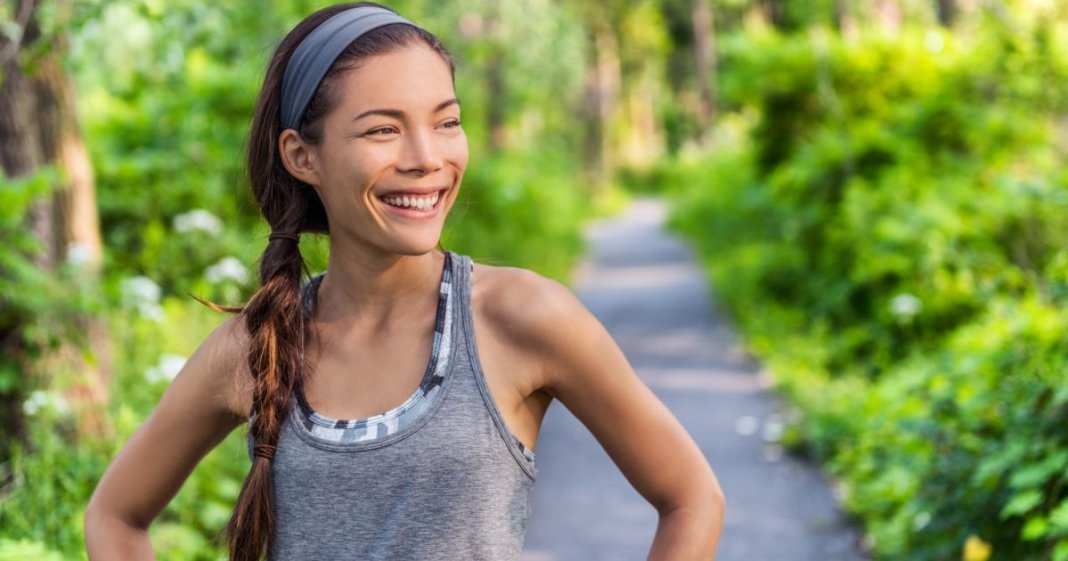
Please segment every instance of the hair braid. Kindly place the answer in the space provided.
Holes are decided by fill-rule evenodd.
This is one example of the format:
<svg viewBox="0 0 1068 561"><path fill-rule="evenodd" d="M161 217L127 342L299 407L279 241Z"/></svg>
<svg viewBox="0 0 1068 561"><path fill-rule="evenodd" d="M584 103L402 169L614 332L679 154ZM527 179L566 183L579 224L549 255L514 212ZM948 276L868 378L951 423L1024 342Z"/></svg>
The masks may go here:
<svg viewBox="0 0 1068 561"><path fill-rule="evenodd" d="M296 389L302 378L302 352L308 325L308 318L301 301L300 282L304 264L297 242L289 239L275 239L269 243L260 261L261 287L243 309L245 325L250 337L248 365L254 379L250 428L254 451L252 465L227 528L230 559L237 561L257 561L264 554L269 557L273 547L274 523L273 488L270 472L272 456Z"/></svg>

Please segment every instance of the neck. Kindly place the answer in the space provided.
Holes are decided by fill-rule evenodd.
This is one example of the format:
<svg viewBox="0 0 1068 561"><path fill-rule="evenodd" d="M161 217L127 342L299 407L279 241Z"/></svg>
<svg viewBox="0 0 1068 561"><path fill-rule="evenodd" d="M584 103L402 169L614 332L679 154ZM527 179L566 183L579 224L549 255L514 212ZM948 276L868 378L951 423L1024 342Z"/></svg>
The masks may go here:
<svg viewBox="0 0 1068 561"><path fill-rule="evenodd" d="M319 287L315 320L327 323L385 325L393 318L406 315L410 310L422 308L428 298L437 299L437 291L444 262L444 254L436 249L422 255L408 255L346 251L331 240L331 255L328 269Z"/></svg>

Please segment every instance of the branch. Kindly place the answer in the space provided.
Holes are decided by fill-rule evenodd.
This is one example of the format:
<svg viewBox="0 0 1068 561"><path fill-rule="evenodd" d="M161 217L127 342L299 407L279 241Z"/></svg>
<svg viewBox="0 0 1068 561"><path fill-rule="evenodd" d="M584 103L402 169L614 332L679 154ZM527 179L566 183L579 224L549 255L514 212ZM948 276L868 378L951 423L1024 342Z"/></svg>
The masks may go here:
<svg viewBox="0 0 1068 561"><path fill-rule="evenodd" d="M34 0L18 0L18 5L14 21L5 23L0 29L0 37L6 40L2 50L0 50L0 67L6 66L9 62L15 58L22 44L26 29L33 14L34 8Z"/></svg>

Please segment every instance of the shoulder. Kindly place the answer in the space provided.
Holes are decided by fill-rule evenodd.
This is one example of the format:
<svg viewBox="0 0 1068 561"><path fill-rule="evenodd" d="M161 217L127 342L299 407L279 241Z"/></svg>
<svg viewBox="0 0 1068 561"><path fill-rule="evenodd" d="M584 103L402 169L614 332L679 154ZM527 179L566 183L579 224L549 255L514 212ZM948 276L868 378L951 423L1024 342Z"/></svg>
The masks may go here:
<svg viewBox="0 0 1068 561"><path fill-rule="evenodd" d="M190 376L198 379L197 384L218 407L224 408L234 415L245 418L250 411L253 382L246 359L250 339L241 316L234 316L224 321L209 334L190 358L187 364Z"/></svg>
<svg viewBox="0 0 1068 561"><path fill-rule="evenodd" d="M548 278L528 269L514 267L494 266L475 263L472 278L472 291L501 304L500 311L523 312L525 316L530 311L528 307L534 305L543 306L547 305L564 307L578 303L571 290L561 282Z"/></svg>
<svg viewBox="0 0 1068 561"><path fill-rule="evenodd" d="M555 322L586 310L571 290L564 284L526 269L475 264L472 280L472 300L481 315L498 327L533 336L551 327Z"/></svg>
<svg viewBox="0 0 1068 561"><path fill-rule="evenodd" d="M544 386L552 386L551 381L577 353L581 353L590 334L601 331L601 327L570 288L560 282L523 268L501 267L476 264L472 278L472 310L496 336L506 341L511 350L535 358L542 371Z"/></svg>

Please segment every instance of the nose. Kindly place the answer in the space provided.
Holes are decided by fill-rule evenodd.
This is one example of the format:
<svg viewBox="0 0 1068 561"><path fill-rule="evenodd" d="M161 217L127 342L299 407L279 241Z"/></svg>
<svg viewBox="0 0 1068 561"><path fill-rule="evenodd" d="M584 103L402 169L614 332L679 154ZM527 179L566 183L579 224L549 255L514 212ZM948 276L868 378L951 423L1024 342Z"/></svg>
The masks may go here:
<svg viewBox="0 0 1068 561"><path fill-rule="evenodd" d="M443 164L441 148L434 137L433 132L419 129L412 129L407 135L404 143L403 152L399 165L402 172L417 172L421 175L427 175L441 168Z"/></svg>

